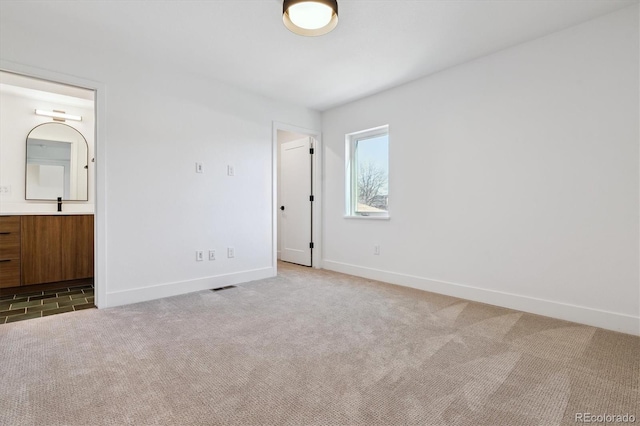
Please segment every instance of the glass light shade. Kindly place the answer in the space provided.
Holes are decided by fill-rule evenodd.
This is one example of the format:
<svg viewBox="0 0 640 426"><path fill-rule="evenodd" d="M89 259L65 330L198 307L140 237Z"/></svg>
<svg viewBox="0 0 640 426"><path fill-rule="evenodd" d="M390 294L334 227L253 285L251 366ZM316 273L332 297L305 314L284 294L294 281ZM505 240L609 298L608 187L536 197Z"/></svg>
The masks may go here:
<svg viewBox="0 0 640 426"><path fill-rule="evenodd" d="M293 32L300 35L311 36L316 36L325 34L334 29L337 25L338 20L337 9L337 1L333 0L285 0L283 7L283 21L286 27Z"/></svg>
<svg viewBox="0 0 640 426"><path fill-rule="evenodd" d="M308 1L292 5L288 10L289 17L293 24L299 27L310 30L315 30L324 27L331 21L333 11L329 6L311 1Z"/></svg>

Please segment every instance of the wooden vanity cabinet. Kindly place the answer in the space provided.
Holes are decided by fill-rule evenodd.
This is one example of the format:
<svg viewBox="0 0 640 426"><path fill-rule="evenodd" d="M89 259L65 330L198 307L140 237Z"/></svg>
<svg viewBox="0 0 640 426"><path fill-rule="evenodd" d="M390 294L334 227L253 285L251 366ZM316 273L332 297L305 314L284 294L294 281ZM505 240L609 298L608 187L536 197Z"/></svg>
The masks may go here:
<svg viewBox="0 0 640 426"><path fill-rule="evenodd" d="M62 272L63 280L86 278L94 277L94 215L78 215L76 216L66 216L62 222L61 247Z"/></svg>
<svg viewBox="0 0 640 426"><path fill-rule="evenodd" d="M94 242L93 215L49 215L24 215L21 221L22 242L21 246L22 262L22 285L28 285L93 277L94 263Z"/></svg>
<svg viewBox="0 0 640 426"><path fill-rule="evenodd" d="M33 216L22 216L22 256L23 260L22 267L22 284L26 285L62 281L62 259L61 254L62 216L33 215Z"/></svg>
<svg viewBox="0 0 640 426"><path fill-rule="evenodd" d="M20 216L0 216L0 288L20 286L21 281L21 257Z"/></svg>

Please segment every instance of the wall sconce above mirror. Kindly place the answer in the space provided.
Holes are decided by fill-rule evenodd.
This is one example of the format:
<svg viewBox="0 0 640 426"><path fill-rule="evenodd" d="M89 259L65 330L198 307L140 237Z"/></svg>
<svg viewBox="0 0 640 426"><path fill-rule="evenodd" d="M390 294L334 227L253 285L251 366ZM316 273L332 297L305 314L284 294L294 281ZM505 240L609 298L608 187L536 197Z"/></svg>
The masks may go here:
<svg viewBox="0 0 640 426"><path fill-rule="evenodd" d="M37 115L51 117L55 120L58 121L73 120L78 121L82 121L82 116L67 114L63 111L53 110L54 111L49 111L37 109L35 111L36 116Z"/></svg>
<svg viewBox="0 0 640 426"><path fill-rule="evenodd" d="M26 143L26 189L25 200L56 200L60 197L66 201L88 201L88 145L86 140L80 132L67 124L53 122L38 125L29 132Z"/></svg>

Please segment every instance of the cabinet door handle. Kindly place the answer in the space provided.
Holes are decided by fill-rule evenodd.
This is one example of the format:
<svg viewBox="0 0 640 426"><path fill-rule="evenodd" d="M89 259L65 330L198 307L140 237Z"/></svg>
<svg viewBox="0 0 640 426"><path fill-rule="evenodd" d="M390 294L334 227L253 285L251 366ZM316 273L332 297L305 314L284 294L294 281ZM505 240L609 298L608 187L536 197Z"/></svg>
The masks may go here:
<svg viewBox="0 0 640 426"><path fill-rule="evenodd" d="M6 262L10 262L12 260L10 259L0 259L0 263Z"/></svg>
<svg viewBox="0 0 640 426"><path fill-rule="evenodd" d="M11 232L0 232L0 235L7 235L11 234Z"/></svg>

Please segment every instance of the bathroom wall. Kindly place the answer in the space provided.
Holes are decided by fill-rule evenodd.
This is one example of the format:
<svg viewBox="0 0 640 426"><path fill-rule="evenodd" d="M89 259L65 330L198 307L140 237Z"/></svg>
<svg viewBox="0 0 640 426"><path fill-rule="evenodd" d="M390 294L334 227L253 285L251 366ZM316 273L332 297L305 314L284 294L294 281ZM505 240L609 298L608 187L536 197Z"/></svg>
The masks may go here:
<svg viewBox="0 0 640 426"><path fill-rule="evenodd" d="M69 120L64 123L79 131L87 139L89 160L94 158L94 108L90 100L71 97L38 90L30 90L7 84L6 73L0 73L0 145L0 187L5 188L0 194L0 214L48 213L57 211L57 203L53 201L25 200L25 182L26 138L30 131L40 124L53 122L51 118L35 115L35 109L52 110L62 110L70 114L82 116L82 121L73 121ZM94 165L90 160L89 169L88 201L64 201L63 211L67 213L93 213L95 204Z"/></svg>

